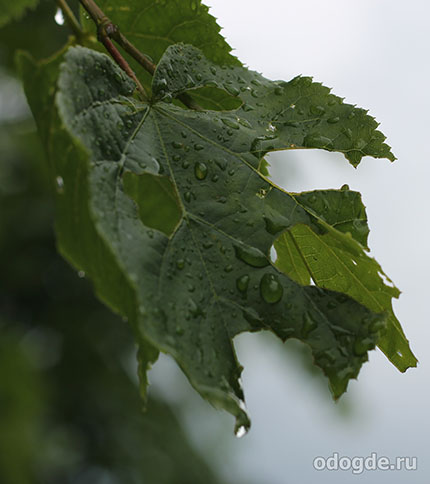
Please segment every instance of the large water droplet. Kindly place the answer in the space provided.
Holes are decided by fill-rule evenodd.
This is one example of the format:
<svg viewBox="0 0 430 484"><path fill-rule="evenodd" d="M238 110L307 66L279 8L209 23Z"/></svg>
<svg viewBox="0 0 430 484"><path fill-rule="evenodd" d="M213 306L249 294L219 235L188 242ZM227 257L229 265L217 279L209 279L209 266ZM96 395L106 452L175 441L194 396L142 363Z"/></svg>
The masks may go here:
<svg viewBox="0 0 430 484"><path fill-rule="evenodd" d="M201 162L196 162L198 163L195 163L194 171L195 177L199 180L203 180L207 177L208 171L208 169L206 165L205 164Z"/></svg>
<svg viewBox="0 0 430 484"><path fill-rule="evenodd" d="M273 274L268 273L263 276L260 282L260 292L262 297L267 303L272 304L278 303L281 299L283 295L283 288L279 281L277 276Z"/></svg>
<svg viewBox="0 0 430 484"><path fill-rule="evenodd" d="M243 246L234 246L236 257L252 267L260 268L268 266L270 263L268 258L258 249L253 247Z"/></svg>

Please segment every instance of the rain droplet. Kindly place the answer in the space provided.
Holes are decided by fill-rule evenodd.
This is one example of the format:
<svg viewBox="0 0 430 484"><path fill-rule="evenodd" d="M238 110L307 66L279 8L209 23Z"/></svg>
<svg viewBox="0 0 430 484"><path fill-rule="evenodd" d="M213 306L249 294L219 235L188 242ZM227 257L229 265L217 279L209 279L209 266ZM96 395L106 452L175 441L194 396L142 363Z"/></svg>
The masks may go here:
<svg viewBox="0 0 430 484"><path fill-rule="evenodd" d="M173 148L178 149L183 148L183 144L179 142L175 141L173 141L172 144Z"/></svg>
<svg viewBox="0 0 430 484"><path fill-rule="evenodd" d="M236 280L236 286L239 291L244 293L247 291L250 279L251 278L247 275L244 275L242 276Z"/></svg>
<svg viewBox="0 0 430 484"><path fill-rule="evenodd" d="M182 270L184 268L185 264L185 263L184 259L179 259L176 261L176 265L178 269Z"/></svg>
<svg viewBox="0 0 430 484"><path fill-rule="evenodd" d="M344 184L343 186L342 184L341 190L344 191L349 191L350 189L349 185L348 184Z"/></svg>
<svg viewBox="0 0 430 484"><path fill-rule="evenodd" d="M237 96L240 94L240 90L234 86L228 85L229 84L224 84L224 88L227 92L233 96Z"/></svg>
<svg viewBox="0 0 430 484"><path fill-rule="evenodd" d="M316 133L306 136L303 142L304 146L311 148L331 148L332 146L332 140L317 133Z"/></svg>
<svg viewBox="0 0 430 484"><path fill-rule="evenodd" d="M246 435L247 431L245 427L246 426L241 426L236 430L235 435L237 438L241 438Z"/></svg>
<svg viewBox="0 0 430 484"><path fill-rule="evenodd" d="M199 180L204 180L207 176L208 172L208 168L207 167L204 163L200 162L196 162L195 165L194 169L195 177Z"/></svg>
<svg viewBox="0 0 430 484"><path fill-rule="evenodd" d="M61 26L64 25L65 21L63 13L61 9L59 8L57 8L56 13L54 18L56 23Z"/></svg>
<svg viewBox="0 0 430 484"><path fill-rule="evenodd" d="M236 257L252 267L260 268L268 266L270 263L267 257L258 249L253 247L245 246L234 246Z"/></svg>
<svg viewBox="0 0 430 484"><path fill-rule="evenodd" d="M304 338L307 338L310 332L311 332L317 328L317 323L312 317L309 313L305 312L303 316L303 319L302 334Z"/></svg>
<svg viewBox="0 0 430 484"><path fill-rule="evenodd" d="M229 118L221 118L221 121L227 126L233 129L237 130L240 128L239 124L235 121Z"/></svg>
<svg viewBox="0 0 430 484"><path fill-rule="evenodd" d="M224 270L226 273L230 273L233 269L233 267L230 263L230 265L227 265L224 269Z"/></svg>
<svg viewBox="0 0 430 484"><path fill-rule="evenodd" d="M327 119L327 123L331 124L335 124L339 122L340 118L337 116L333 117Z"/></svg>
<svg viewBox="0 0 430 484"><path fill-rule="evenodd" d="M195 143L194 148L196 151L200 151L204 149L204 146L200 144L196 144Z"/></svg>
<svg viewBox="0 0 430 484"><path fill-rule="evenodd" d="M311 114L319 116L325 113L325 108L322 106L319 105L315 106L311 106L310 110Z"/></svg>
<svg viewBox="0 0 430 484"><path fill-rule="evenodd" d="M278 303L281 299L283 295L283 288L279 281L277 276L273 274L267 273L262 278L260 282L260 292L262 297L267 303L272 304Z"/></svg>
<svg viewBox="0 0 430 484"><path fill-rule="evenodd" d="M79 271L78 272L78 277L81 278L85 278L85 274L86 275L85 271L81 270Z"/></svg>

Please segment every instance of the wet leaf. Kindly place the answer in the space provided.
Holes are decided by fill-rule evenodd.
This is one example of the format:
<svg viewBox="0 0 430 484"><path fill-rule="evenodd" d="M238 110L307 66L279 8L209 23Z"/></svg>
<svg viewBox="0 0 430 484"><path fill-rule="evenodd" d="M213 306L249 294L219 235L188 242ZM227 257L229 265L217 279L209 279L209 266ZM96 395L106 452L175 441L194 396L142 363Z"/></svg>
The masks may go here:
<svg viewBox="0 0 430 484"><path fill-rule="evenodd" d="M363 248L367 246L368 227L365 210L359 193L346 189L342 190L314 191L297 195L296 199L301 206L320 219L321 235L302 224L296 225L282 234L274 244L277 254L276 266L295 280L301 283L308 283L312 279L317 286L346 294L378 313L387 312L387 328L377 344L396 367L402 372L417 365L417 360L409 347L409 343L393 311L392 300L400 295L400 291L396 288L377 262L366 254Z"/></svg>
<svg viewBox="0 0 430 484"><path fill-rule="evenodd" d="M197 391L215 406L235 414L238 434L249 425L239 378L242 369L235 355L233 339L240 332L270 330L284 340L294 337L309 345L316 363L328 377L335 399L346 390L349 379L356 377L370 349L374 348L385 326L385 316L372 311L346 295L321 288L301 285L278 269L270 260L270 249L282 231L302 226L319 237L332 227L324 224L321 215L303 206L297 196L278 189L261 172L266 151L294 146L321 147L351 155L330 119L335 115L369 141L359 152L394 159L371 118L362 111L341 102L321 86L301 77L288 83L271 82L239 66L218 67L206 60L201 52L187 45L170 46L161 60L153 80L153 98L150 103L139 102L132 96L134 85L107 56L82 48L70 48L62 65L56 102L58 113L45 137L55 179L62 178L62 188L57 194L57 231L60 250L75 266L89 275L100 298L129 320L141 345L142 375L159 350L173 355ZM191 111L177 106L170 101L183 92L215 84L242 102L241 107L228 113ZM38 96L53 87L42 79L54 77L55 66L34 64L25 56L21 60L28 97L36 118L44 128ZM148 207L162 196L172 204L170 223L158 226ZM312 123L303 123L299 134L287 126L293 98L296 106L312 112ZM331 147L305 141L318 121L324 128L323 135L331 140ZM326 105L325 111L313 109L315 102ZM148 362L143 355L145 344L150 345ZM336 233L349 228L345 220ZM366 234L356 231L355 236L363 241Z"/></svg>

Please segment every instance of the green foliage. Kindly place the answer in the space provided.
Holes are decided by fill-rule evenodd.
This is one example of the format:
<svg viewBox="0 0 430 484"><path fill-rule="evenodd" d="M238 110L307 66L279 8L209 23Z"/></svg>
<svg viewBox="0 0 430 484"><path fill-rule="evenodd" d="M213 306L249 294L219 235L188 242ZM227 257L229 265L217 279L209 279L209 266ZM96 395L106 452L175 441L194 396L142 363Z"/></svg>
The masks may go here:
<svg viewBox="0 0 430 484"><path fill-rule="evenodd" d="M5 2L1 5L0 16L0 27L1 27L9 22L22 16L27 9L34 8L39 2L39 0L15 0L11 2Z"/></svg>
<svg viewBox="0 0 430 484"><path fill-rule="evenodd" d="M278 268L300 282L308 284L311 279L320 287L340 292L348 295L377 313L383 312L387 313L387 328L377 344L396 367L401 371L416 365L416 359L411 351L407 340L393 312L391 300L399 296L400 292L383 272L378 263L363 252L363 247L367 247L368 226L364 208L359 194L346 189L340 191L308 192L296 196L296 200L305 210L318 215L320 225L324 232L320 236L301 223L283 233L275 243L278 258L276 264Z"/></svg>
<svg viewBox="0 0 430 484"><path fill-rule="evenodd" d="M314 362L326 375L335 399L346 390L350 378L356 378L371 349L378 345L402 372L417 363L392 309L392 298L399 295L375 260L366 255L368 230L366 213L359 194L346 188L297 194L285 192L269 180L266 153L277 150L317 148L342 153L355 168L364 156L396 160L374 120L364 110L345 103L322 85L300 75L289 82L271 81L241 65L221 35L216 21L199 1L156 1L144 6L138 1L118 2L103 0L97 3L133 44L158 64L152 79L134 59L130 63L150 96L143 101L135 91L135 84L108 56L95 51L103 49L91 34L95 28L84 13L81 21L87 32L80 41L91 49L74 46L75 39L48 61L36 62L24 53L18 57L26 91L49 161L50 177L56 188L56 231L59 251L75 268L88 276L98 297L130 323L137 346L141 395L146 400L147 371L162 351L173 356L195 389L213 405L235 415L237 433L250 426L239 378L242 368L236 358L233 338L244 331L271 331L284 341L293 337L310 346ZM200 104L200 109L187 109L184 104L184 94ZM277 260L270 254L276 248Z"/></svg>
<svg viewBox="0 0 430 484"><path fill-rule="evenodd" d="M133 370L135 345L128 326L94 298L92 286L85 278L81 278L58 256L52 231L53 201L47 185L42 153L36 134L28 129L32 124L27 120L24 124L0 126L0 252L9 256L3 257L0 290L0 482L7 484L55 484L67 482L102 484L108 482L162 484L208 483L213 484L221 482L190 442L178 419L184 409L181 404L171 405L152 391L147 411L143 413Z"/></svg>

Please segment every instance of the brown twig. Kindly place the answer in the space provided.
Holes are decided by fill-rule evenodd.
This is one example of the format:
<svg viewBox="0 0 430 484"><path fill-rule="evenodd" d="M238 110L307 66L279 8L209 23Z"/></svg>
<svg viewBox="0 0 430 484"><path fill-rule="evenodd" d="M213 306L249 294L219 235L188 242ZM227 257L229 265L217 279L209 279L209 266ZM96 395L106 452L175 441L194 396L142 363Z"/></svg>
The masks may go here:
<svg viewBox="0 0 430 484"><path fill-rule="evenodd" d="M121 55L111 40L112 39L119 45L146 70L149 74L153 76L157 67L148 56L142 53L122 34L117 26L111 22L111 21L93 0L80 0L80 2L95 23L97 28L99 39L105 46L108 51L121 68L135 81L139 89L144 95L147 98L144 88L138 80L135 74L125 59ZM182 103L191 109L201 111L202 109L187 93L178 96Z"/></svg>

